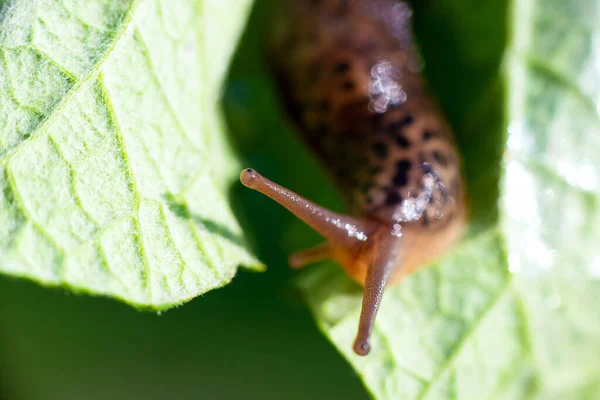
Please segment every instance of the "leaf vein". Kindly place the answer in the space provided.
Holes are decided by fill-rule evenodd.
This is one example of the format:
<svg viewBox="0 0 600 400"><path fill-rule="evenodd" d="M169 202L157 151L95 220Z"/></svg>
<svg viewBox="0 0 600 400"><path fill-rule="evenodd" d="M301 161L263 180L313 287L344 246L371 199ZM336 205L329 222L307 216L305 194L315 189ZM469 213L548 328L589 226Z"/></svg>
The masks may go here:
<svg viewBox="0 0 600 400"><path fill-rule="evenodd" d="M56 119L69 103L72 98L84 88L86 83L90 81L97 75L104 64L110 56L112 52L125 37L125 33L130 25L138 5L141 0L133 0L115 36L113 41L89 69L88 73L80 80L69 88L69 90L63 95L62 99L55 104L53 109L45 119L40 122L27 138L10 150L0 158L0 166L5 165L10 159L16 155L36 136L46 131L46 128Z"/></svg>
<svg viewBox="0 0 600 400"><path fill-rule="evenodd" d="M512 276L509 276L504 286L499 289L495 297L491 299L487 307L483 309L477 318L472 323L467 331L457 344L452 349L448 358L441 366L433 378L417 397L420 400L425 399L429 392L441 378L446 371L451 367L458 356L471 337L481 325L486 316L490 314L495 308L496 305L508 294L512 293L510 289L512 280Z"/></svg>
<svg viewBox="0 0 600 400"><path fill-rule="evenodd" d="M170 112L173 116L177 125L177 127L183 134L190 146L197 150L201 150L191 139L189 134L183 125L180 115L176 111L171 98L162 80L159 76L153 64L151 57L149 47L137 25L134 29L134 39L139 43L143 50L143 53L147 63L153 79L164 95L165 101Z"/></svg>
<svg viewBox="0 0 600 400"><path fill-rule="evenodd" d="M141 204L141 194L138 185L133 166L128 156L124 135L119 124L118 119L105 87L102 74L98 75L98 87L101 92L106 105L111 122L116 135L118 145L120 149L120 154L125 166L125 172L129 175L130 185L131 184L134 203L134 216L133 220L136 231L135 239L137 243L146 275L142 275L142 284L146 286L148 296L151 302L153 297L151 281L151 270L147 254L144 248L144 244L139 216L139 211Z"/></svg>

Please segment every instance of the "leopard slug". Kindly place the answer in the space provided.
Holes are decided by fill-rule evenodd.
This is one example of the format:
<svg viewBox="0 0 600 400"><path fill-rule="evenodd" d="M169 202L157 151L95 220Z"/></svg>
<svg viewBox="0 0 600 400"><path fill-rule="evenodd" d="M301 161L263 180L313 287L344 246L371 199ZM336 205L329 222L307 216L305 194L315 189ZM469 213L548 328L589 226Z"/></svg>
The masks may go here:
<svg viewBox="0 0 600 400"><path fill-rule="evenodd" d="M450 129L429 94L420 72L420 59L412 38L410 21L412 12L406 2L390 0L294 0L286 2L275 23L270 63L289 114L308 145L328 171L343 194L352 215L342 215L323 208L249 169L242 171L240 178L243 184L266 195L289 210L325 238L325 244L291 255L290 265L297 268L322 259L333 259L355 280L364 286L361 313L353 349L360 356L370 352L369 339L385 286L397 282L420 266L430 262L452 246L460 237L464 227L466 211L460 161Z"/></svg>

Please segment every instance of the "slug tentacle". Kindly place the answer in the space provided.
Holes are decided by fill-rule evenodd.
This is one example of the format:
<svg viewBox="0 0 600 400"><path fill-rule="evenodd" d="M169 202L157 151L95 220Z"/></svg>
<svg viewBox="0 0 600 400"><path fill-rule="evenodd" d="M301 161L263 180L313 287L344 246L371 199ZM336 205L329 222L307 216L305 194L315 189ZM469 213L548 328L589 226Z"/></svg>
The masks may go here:
<svg viewBox="0 0 600 400"><path fill-rule="evenodd" d="M356 354L363 356L367 355L370 351L370 345L369 340L383 293L389 277L397 262L401 246L400 241L401 239L392 235L384 237L382 241L378 244L377 250L373 252L373 263L369 266L365 282L358 331L353 348Z"/></svg>
<svg viewBox="0 0 600 400"><path fill-rule="evenodd" d="M291 267L298 269L308 265L315 262L326 260L332 258L332 254L331 249L328 243L323 243L314 247L301 251L295 253L290 256L288 261Z"/></svg>
<svg viewBox="0 0 600 400"><path fill-rule="evenodd" d="M365 219L361 219L332 212L277 184L264 177L252 169L246 169L241 172L240 179L245 186L255 190L269 197L287 209L310 226L330 242L344 248L351 248L362 242L366 241L370 232L374 230L374 224Z"/></svg>

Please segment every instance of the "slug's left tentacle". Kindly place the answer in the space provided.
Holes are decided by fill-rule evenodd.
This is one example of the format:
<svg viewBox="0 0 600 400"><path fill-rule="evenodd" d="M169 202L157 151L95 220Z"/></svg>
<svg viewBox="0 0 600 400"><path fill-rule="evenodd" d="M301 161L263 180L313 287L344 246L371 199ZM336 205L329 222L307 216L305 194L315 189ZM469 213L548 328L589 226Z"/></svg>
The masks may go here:
<svg viewBox="0 0 600 400"><path fill-rule="evenodd" d="M291 267L296 268L301 268L309 264L319 261L321 261L332 258L332 254L331 249L328 243L323 243L314 247L301 251L295 253L290 256L288 261Z"/></svg>
<svg viewBox="0 0 600 400"><path fill-rule="evenodd" d="M368 269L365 281L361 312L359 323L358 331L353 348L356 354L363 356L367 355L370 350L370 345L369 340L384 290L391 272L397 262L399 250L401 249L400 238L390 235L386 235L376 244L377 248L372 252L373 256L373 260Z"/></svg>
<svg viewBox="0 0 600 400"><path fill-rule="evenodd" d="M314 229L331 243L344 248L352 248L359 244L367 239L369 232L373 231L375 227L368 221L332 212L273 182L251 169L245 169L240 176L241 182L248 187L264 194L283 206Z"/></svg>

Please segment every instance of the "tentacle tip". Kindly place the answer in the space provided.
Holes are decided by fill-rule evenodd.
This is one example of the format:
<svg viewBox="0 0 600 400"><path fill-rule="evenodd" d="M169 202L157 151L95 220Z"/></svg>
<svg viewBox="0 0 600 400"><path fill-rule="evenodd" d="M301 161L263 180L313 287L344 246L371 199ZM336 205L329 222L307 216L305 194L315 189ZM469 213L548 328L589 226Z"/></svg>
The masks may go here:
<svg viewBox="0 0 600 400"><path fill-rule="evenodd" d="M354 343L353 348L354 352L358 355L361 356L365 356L369 354L370 350L370 345L368 341L368 339L361 339L357 338Z"/></svg>
<svg viewBox="0 0 600 400"><path fill-rule="evenodd" d="M258 179L261 176L254 169L248 168L242 171L240 175L240 180L244 186L251 188L253 188L254 184Z"/></svg>

